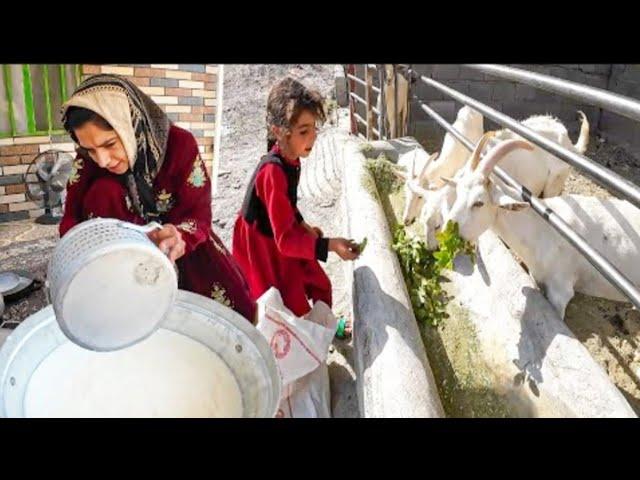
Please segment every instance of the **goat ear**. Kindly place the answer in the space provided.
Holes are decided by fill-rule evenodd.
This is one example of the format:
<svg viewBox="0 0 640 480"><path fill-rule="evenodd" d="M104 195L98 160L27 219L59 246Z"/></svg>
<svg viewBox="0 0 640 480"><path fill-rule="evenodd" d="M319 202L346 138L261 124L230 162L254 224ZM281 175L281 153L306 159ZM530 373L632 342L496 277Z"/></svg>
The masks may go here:
<svg viewBox="0 0 640 480"><path fill-rule="evenodd" d="M413 180L408 180L405 185L406 185L411 192L419 196L426 199L428 192L427 190L420 187L416 180L415 179Z"/></svg>
<svg viewBox="0 0 640 480"><path fill-rule="evenodd" d="M415 153L412 158L411 163L409 174L410 174L410 178L416 178L415 167L416 162L415 159Z"/></svg>
<svg viewBox="0 0 640 480"><path fill-rule="evenodd" d="M496 188L494 188L492 192L493 201L499 208L511 211L520 211L525 209L529 207L529 203L525 202L519 201L515 199Z"/></svg>
<svg viewBox="0 0 640 480"><path fill-rule="evenodd" d="M439 178L447 184L455 188L456 186L457 188L457 182L454 180L448 177L442 177L442 176Z"/></svg>

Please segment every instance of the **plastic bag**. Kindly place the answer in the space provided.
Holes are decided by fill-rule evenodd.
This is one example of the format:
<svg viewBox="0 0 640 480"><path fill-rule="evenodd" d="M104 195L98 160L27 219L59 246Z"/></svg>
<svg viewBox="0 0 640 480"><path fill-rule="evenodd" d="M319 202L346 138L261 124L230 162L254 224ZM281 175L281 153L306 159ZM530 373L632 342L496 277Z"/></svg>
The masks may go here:
<svg viewBox="0 0 640 480"><path fill-rule="evenodd" d="M316 302L312 310L303 318L297 317L284 306L278 289L271 288L258 299L258 329L268 341L276 360L283 386L279 410L276 416L288 418L327 418L331 416L329 375L326 361L329 349L336 331L337 321L328 305L322 301Z"/></svg>

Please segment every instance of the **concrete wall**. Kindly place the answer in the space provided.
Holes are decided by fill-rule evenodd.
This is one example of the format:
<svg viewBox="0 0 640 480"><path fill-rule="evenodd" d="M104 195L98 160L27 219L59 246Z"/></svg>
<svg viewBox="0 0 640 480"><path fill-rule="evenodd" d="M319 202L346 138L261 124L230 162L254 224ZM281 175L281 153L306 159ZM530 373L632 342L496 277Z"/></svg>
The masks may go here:
<svg viewBox="0 0 640 480"><path fill-rule="evenodd" d="M413 68L421 74L433 78L517 119L524 119L533 114L551 114L559 118L567 127L571 136L575 139L579 131L579 123L576 111L583 110L589 118L592 132L627 148L631 154L640 159L640 124L615 114L557 95L514 82L499 79L456 64L414 64ZM624 64L507 64L512 66L599 88L640 100L640 65ZM409 133L424 143L441 144L445 131L413 103L411 110ZM454 121L456 113L462 105L452 100L445 95L418 81L414 86L414 93L450 122ZM364 78L364 67L357 64L356 71L357 77ZM364 106L357 104L356 109L361 116L367 117ZM499 127L494 123L486 120L485 129L493 129ZM356 93L364 98L364 87L356 85ZM359 126L363 133L365 127Z"/></svg>
<svg viewBox="0 0 640 480"><path fill-rule="evenodd" d="M414 68L421 74L435 79L516 119L524 119L533 114L551 114L559 118L567 127L573 138L580 131L576 110L583 110L595 130L600 121L601 113L600 109L531 87L489 76L459 65L436 64L434 65L415 65ZM579 64L550 65L513 64L512 66L577 82L599 88L608 88L611 65ZM433 88L418 81L414 86L416 94L450 122L454 122L456 113L462 105L452 100ZM410 132L420 139L427 135L435 135L440 141L444 136L444 131L420 109L412 104ZM499 127L494 123L485 119L485 129L494 129Z"/></svg>
<svg viewBox="0 0 640 480"><path fill-rule="evenodd" d="M600 120L599 128L603 135L608 139L626 147L637 159L640 158L640 124L624 117L603 110ZM612 92L637 99L640 99L640 65L624 64L613 64L610 75L608 80L607 89Z"/></svg>

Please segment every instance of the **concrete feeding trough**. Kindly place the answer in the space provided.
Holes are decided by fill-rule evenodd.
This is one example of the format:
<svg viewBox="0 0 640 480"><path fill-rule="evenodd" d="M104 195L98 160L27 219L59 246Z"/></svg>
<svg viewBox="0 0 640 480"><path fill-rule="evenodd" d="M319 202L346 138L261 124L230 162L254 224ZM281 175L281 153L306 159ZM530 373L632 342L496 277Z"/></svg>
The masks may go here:
<svg viewBox="0 0 640 480"><path fill-rule="evenodd" d="M454 298L447 305L448 318L437 327L417 324L397 257L391 248L391 229L403 206L403 189L384 198L378 192L374 178L365 165L365 156L375 158L381 153L397 164L408 164L407 156L420 147L415 140L407 138L368 144L344 132L334 134L334 148L327 150L341 156L344 167L344 198L349 236L357 240L368 237L368 248L357 261L347 264L353 297L354 341L360 410L364 417L437 417L441 416L500 417L636 417L634 412L623 395L568 328L505 246L491 231L487 232L479 239L476 265L466 256L458 256L443 288Z"/></svg>

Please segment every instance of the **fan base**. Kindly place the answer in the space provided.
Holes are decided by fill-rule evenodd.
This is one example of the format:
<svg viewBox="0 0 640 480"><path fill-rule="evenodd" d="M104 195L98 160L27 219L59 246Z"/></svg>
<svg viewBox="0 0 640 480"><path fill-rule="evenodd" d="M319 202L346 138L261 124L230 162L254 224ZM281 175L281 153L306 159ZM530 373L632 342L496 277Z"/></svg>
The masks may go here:
<svg viewBox="0 0 640 480"><path fill-rule="evenodd" d="M61 216L57 216L50 213L45 213L35 219L35 223L39 224L50 225L59 224L62 218Z"/></svg>

